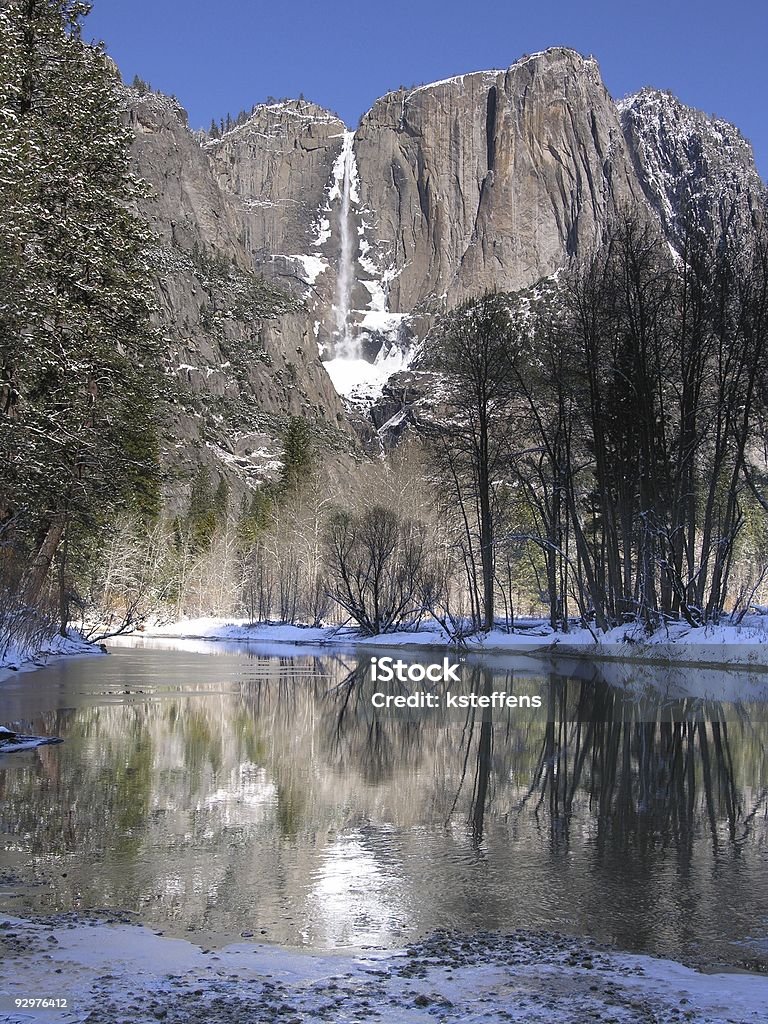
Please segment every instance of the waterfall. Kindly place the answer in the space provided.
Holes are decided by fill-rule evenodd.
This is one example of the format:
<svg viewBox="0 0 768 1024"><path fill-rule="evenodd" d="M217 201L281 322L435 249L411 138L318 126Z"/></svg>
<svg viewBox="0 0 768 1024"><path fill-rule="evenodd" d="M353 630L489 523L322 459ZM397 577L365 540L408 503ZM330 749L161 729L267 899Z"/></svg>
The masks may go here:
<svg viewBox="0 0 768 1024"><path fill-rule="evenodd" d="M388 271L379 269L369 256L370 242L358 239L358 225L364 225L360 205L359 176L354 150L354 132L345 131L341 150L333 166L333 183L329 193L327 210L338 210L339 256L331 327L333 332L331 348L332 354L323 364L337 392L344 397L365 395L370 402L371 396L380 391L390 375L405 366L400 348L390 351L382 346L375 360L369 361L363 354L363 338L370 338L372 330L380 335L399 323L400 314L388 314L385 287ZM371 294L367 310L352 310L354 287L358 281Z"/></svg>
<svg viewBox="0 0 768 1024"><path fill-rule="evenodd" d="M334 169L335 183L331 198L339 195L341 200L340 219L340 259L336 290L336 299L334 307L336 324L335 341L335 357L347 360L360 358L359 344L352 332L349 318L354 277L354 263L356 236L350 204L359 202L357 167L353 148L354 132L345 131L342 149Z"/></svg>

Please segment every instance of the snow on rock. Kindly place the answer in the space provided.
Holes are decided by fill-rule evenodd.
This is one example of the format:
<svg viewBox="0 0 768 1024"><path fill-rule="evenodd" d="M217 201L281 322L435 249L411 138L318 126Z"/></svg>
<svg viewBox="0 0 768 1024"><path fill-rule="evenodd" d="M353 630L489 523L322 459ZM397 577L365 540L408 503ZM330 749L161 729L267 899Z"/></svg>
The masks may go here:
<svg viewBox="0 0 768 1024"><path fill-rule="evenodd" d="M265 479L272 479L282 469L282 444L276 439L270 438L266 435L244 435L239 438L233 435L231 439L238 451L229 450L214 442L207 441L206 446L220 462L237 470L239 474L250 480L257 486ZM256 438L260 439L257 444Z"/></svg>
<svg viewBox="0 0 768 1024"><path fill-rule="evenodd" d="M323 245L331 238L331 232L330 221L328 217L320 215L317 219L316 224L316 236L312 244L318 247Z"/></svg>
<svg viewBox="0 0 768 1024"><path fill-rule="evenodd" d="M641 177L646 196L671 240L678 245L682 244L688 208L711 233L719 230L721 215L733 216L732 207L745 227L750 225L753 206L767 193L755 167L751 145L732 124L687 106L670 93L647 88L616 103L625 137Z"/></svg>
<svg viewBox="0 0 768 1024"><path fill-rule="evenodd" d="M436 89L445 86L456 86L463 87L466 79L479 79L482 81L495 79L498 75L503 75L506 71L499 69L490 69L466 73L448 78L424 84L413 89L409 90L407 99L411 96L424 91ZM516 64L522 64L523 60L516 62Z"/></svg>
<svg viewBox="0 0 768 1024"><path fill-rule="evenodd" d="M373 363L361 358L354 359L339 357L326 361L322 364L330 376L336 390L339 394L355 403L370 406L381 394L385 385L392 375L407 368L414 352L384 344ZM390 323L399 318L400 314L378 314L368 313L362 322L370 330L382 330L382 324ZM373 328L373 323L379 325Z"/></svg>
<svg viewBox="0 0 768 1024"><path fill-rule="evenodd" d="M328 268L328 262L324 259L315 255L290 255L283 258L295 261L301 264L306 282L310 285L314 284L319 275L325 272Z"/></svg>

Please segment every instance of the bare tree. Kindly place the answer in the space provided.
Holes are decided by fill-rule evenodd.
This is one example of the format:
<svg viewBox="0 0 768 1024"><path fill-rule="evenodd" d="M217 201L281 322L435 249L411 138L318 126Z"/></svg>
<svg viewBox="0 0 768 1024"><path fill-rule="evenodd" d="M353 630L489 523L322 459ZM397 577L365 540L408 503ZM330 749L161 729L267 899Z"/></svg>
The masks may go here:
<svg viewBox="0 0 768 1024"><path fill-rule="evenodd" d="M512 380L512 367L517 339L510 323L507 303L502 295L487 292L483 297L460 305L427 342L427 364L441 375L446 409L433 420L428 431L434 461L444 486L454 498L462 525L465 564L469 588L474 597L476 624L487 630L493 629L495 620L495 537L502 510L500 499L505 492L499 486L510 436L509 398Z"/></svg>
<svg viewBox="0 0 768 1024"><path fill-rule="evenodd" d="M376 505L360 515L339 509L330 518L327 533L327 565L332 599L369 635L389 632L424 615L420 597L423 592L427 561L423 526L409 521L401 521L393 511Z"/></svg>

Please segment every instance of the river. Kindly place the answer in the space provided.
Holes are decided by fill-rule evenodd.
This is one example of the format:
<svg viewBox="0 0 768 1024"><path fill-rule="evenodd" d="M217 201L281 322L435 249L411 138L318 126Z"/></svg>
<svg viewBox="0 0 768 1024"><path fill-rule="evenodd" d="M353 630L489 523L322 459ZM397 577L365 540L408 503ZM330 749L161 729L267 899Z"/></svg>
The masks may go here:
<svg viewBox="0 0 768 1024"><path fill-rule="evenodd" d="M678 670L673 693L661 668L650 679L635 667L608 668L480 658L463 665L463 691L538 696L543 706L389 711L373 707L368 654L323 649L319 652L208 643L179 649L115 647L107 657L70 659L0 683L0 721L64 739L63 743L0 757L0 910L12 914L99 909L127 910L164 933L219 946L240 936L301 948L394 947L443 927L468 931L525 927L587 937L700 965L768 967L768 705L761 690L748 702L703 701L683 696L686 670Z"/></svg>

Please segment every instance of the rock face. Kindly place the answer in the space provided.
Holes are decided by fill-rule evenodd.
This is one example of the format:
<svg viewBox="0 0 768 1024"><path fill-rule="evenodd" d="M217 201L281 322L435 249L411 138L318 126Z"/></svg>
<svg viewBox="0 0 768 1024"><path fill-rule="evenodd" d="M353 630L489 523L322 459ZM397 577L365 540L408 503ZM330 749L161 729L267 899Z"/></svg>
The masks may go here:
<svg viewBox="0 0 768 1024"><path fill-rule="evenodd" d="M305 415L328 435L351 430L344 409L319 358L337 356L344 362L344 375L326 363L335 380L348 379L347 366L378 362L356 400L372 404L393 370L407 368L415 344L439 312L486 289L517 290L533 285L602 240L619 211L657 218L672 245L681 244L683 206L692 202L700 222L713 232L728 217L743 230L765 205L765 187L755 169L749 145L732 126L689 109L669 95L647 90L616 104L603 85L596 61L561 47L518 60L506 70L476 72L378 99L353 134L334 114L304 100L264 104L220 139L190 133L178 104L155 94L131 97L130 116L136 130L136 167L158 193L145 209L161 238L168 268L159 286L172 366L197 398L184 427L203 446L229 447L220 458L250 472L247 451L267 451L273 463L276 439L288 415ZM387 420L396 414L397 385L386 392ZM199 427L212 408L222 409L219 426ZM254 270L273 283L255 285ZM290 293L270 291L275 282Z"/></svg>
<svg viewBox="0 0 768 1024"><path fill-rule="evenodd" d="M244 246L256 265L267 267L279 256L287 257L287 261L278 261L277 273L300 281L306 279L301 259L294 259L293 273L290 269L291 259L311 254L320 229L320 210L324 203L333 166L341 150L346 127L341 120L317 105L299 100L257 106L248 120L219 139L210 140L204 147L218 185L236 213Z"/></svg>
<svg viewBox="0 0 768 1024"><path fill-rule="evenodd" d="M745 222L765 199L765 188L754 167L751 148L734 127L687 108L671 96L647 90L616 105L607 92L595 61L561 47L519 60L507 70L480 72L384 97L364 116L355 136L363 206L373 225L367 239L391 277L388 298L393 310L448 306L490 288L513 290L528 287L601 239L619 210L653 211L672 241L678 241L679 214L685 196L696 196L713 230L734 199Z"/></svg>
<svg viewBox="0 0 768 1024"><path fill-rule="evenodd" d="M180 499L196 465L206 463L238 490L274 475L279 468L282 451L281 439L290 416L302 416L313 422L317 439L329 452L340 452L355 446L343 406L319 360L302 298L272 286L254 272L252 257L243 242L243 225L239 209L219 187L209 156L188 128L184 111L173 100L155 93L140 94L129 90L126 115L136 134L133 155L136 172L152 186L143 210L157 236L157 317L164 336L166 368L173 385L165 419L166 440L164 445L170 502Z"/></svg>
<svg viewBox="0 0 768 1024"><path fill-rule="evenodd" d="M646 89L618 103L626 145L645 195L671 241L679 246L685 227L686 211L714 237L724 228L747 229L765 203L765 187L756 170L751 146L733 125L686 106L669 93Z"/></svg>
<svg viewBox="0 0 768 1024"><path fill-rule="evenodd" d="M364 203L374 212L376 244L389 247L388 258L395 271L389 297L398 309L411 309L431 297L448 306L488 288L519 289L555 271L570 256L600 238L619 203L637 204L643 194L626 152L617 110L601 80L596 63L569 50L557 49L519 61L506 71L481 72L385 97L364 116L356 137Z"/></svg>
<svg viewBox="0 0 768 1024"><path fill-rule="evenodd" d="M239 226L233 212L224 201L211 172L208 159L189 131L186 113L174 99L157 93L128 89L126 93L126 116L135 133L133 160L136 172L152 187L142 211L164 246L190 251L194 248L208 248L235 259L244 270L247 266L247 257L238 242Z"/></svg>

